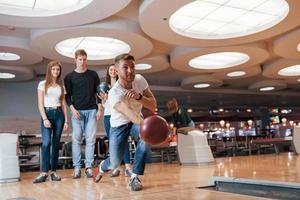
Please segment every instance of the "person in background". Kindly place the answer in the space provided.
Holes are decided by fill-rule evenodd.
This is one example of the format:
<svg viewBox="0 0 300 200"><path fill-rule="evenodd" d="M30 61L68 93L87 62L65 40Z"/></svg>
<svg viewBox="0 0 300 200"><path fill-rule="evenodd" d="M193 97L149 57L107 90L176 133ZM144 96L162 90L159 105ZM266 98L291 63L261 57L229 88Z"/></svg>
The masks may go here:
<svg viewBox="0 0 300 200"><path fill-rule="evenodd" d="M179 107L177 100L174 98L171 99L171 100L167 102L167 106L172 115L171 116L172 123L173 123L175 128L178 129L184 127L188 127L195 128L195 125L193 121L185 108L181 107Z"/></svg>
<svg viewBox="0 0 300 200"><path fill-rule="evenodd" d="M38 183L45 182L48 176L48 172L50 169L50 161L51 163L51 172L50 176L52 181L61 181L61 177L56 173L59 151L61 135L63 130L67 130L68 124L67 111L65 101L65 89L61 77L62 72L62 68L60 63L56 61L52 61L48 63L45 81L41 81L38 86L37 92L38 96L38 107L41 117L42 150L42 167L41 172L38 177L36 177L33 183ZM52 149L51 157L50 154L50 149Z"/></svg>
<svg viewBox="0 0 300 200"><path fill-rule="evenodd" d="M128 143L128 137L131 135L137 142L137 146L134 158L133 171L131 176L129 185L132 191L137 191L142 189L142 184L138 177L139 175L143 175L146 163L147 155L149 147L143 140L139 139L139 126L143 120L141 112L143 106L153 112L155 111L156 105L156 99L151 91L147 82L143 76L135 73L135 60L133 56L129 54L121 54L115 58L115 67L116 67L119 79L111 89L108 95L109 103L111 110L111 117L110 121L111 125L110 134L110 144L109 148L110 156L101 162L97 171L95 169L94 180L95 182L99 182L102 178L105 172L117 168L120 164L124 155L124 153Z"/></svg>
<svg viewBox="0 0 300 200"><path fill-rule="evenodd" d="M108 98L108 94L106 93L101 93L100 96L104 109L104 117L103 122L104 120L104 126L108 139L110 138L109 131L110 133L110 120L111 116ZM111 89L113 85L117 82L118 78L117 72L115 67L116 66L112 65L107 68L106 78L105 82ZM128 143L126 150L125 148L125 153L123 159L125 166L125 170L124 175L130 177L132 172L130 162L130 158L129 145ZM111 177L114 177L119 176L120 172L119 168L117 168L112 171Z"/></svg>
<svg viewBox="0 0 300 200"><path fill-rule="evenodd" d="M73 178L76 179L81 177L81 147L83 135L85 138L86 143L85 150L85 173L86 177L91 178L93 177L92 166L94 159L94 151L96 138L97 120L100 119L102 110L101 101L97 96L97 89L96 89L100 82L98 75L95 71L89 70L87 66L87 53L82 49L80 49L75 52L75 60L76 66L75 70L68 74L67 75L64 80L67 93L66 96L66 101L69 106L71 111L72 133L72 157L74 170L73 174Z"/></svg>

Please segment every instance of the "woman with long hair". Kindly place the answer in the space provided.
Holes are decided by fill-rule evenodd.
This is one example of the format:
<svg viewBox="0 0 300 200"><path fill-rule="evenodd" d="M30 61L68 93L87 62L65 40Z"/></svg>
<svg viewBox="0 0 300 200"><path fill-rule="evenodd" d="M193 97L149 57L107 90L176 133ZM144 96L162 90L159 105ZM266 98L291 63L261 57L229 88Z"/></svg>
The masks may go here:
<svg viewBox="0 0 300 200"><path fill-rule="evenodd" d="M110 113L110 109L109 102L107 98L108 95L106 94L100 94L101 98L104 103L103 105L104 107L104 126L108 139L110 138ZM112 88L115 83L117 82L118 78L117 72L115 67L116 66L112 65L107 68L106 77L105 83L110 87L108 88ZM126 150L124 154L123 160L125 164L125 170L124 175L130 177L132 172L130 162L130 158L129 145L128 143L128 148L126 148ZM111 177L114 177L119 176L120 172L121 171L117 168L112 171Z"/></svg>
<svg viewBox="0 0 300 200"><path fill-rule="evenodd" d="M67 130L68 126L67 115L67 111L65 101L65 89L61 77L62 71L62 67L60 63L56 61L52 61L48 63L45 81L41 81L38 86L37 92L38 96L38 107L41 117L42 150L42 166L41 173L35 179L32 183L38 183L45 182L48 176L48 172L51 168L51 172L50 176L52 181L60 181L61 177L57 175L56 171L59 153L59 149L61 136L63 130ZM52 151L50 155L50 148Z"/></svg>

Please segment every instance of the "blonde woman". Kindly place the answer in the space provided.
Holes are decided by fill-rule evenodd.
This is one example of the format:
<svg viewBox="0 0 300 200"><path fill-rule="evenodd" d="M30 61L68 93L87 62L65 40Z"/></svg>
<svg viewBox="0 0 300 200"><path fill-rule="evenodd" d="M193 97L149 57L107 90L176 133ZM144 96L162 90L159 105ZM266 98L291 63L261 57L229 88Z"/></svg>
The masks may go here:
<svg viewBox="0 0 300 200"><path fill-rule="evenodd" d="M37 92L38 94L38 107L41 117L42 150L42 167L41 172L38 177L36 177L33 183L41 183L46 181L48 176L48 171L51 170L51 172L50 176L52 181L60 181L61 177L56 173L58 159L60 140L62 131L68 129L67 114L65 99L65 89L61 77L62 72L62 68L60 63L56 61L51 61L47 67L46 78L39 83ZM50 153L50 149L52 149L51 156ZM50 168L50 162L51 164L51 169Z"/></svg>
<svg viewBox="0 0 300 200"><path fill-rule="evenodd" d="M167 102L167 107L171 114L171 119L176 129L184 127L188 127L195 128L195 126L194 121L193 121L185 108L179 106L177 100L174 98L171 99L171 100Z"/></svg>

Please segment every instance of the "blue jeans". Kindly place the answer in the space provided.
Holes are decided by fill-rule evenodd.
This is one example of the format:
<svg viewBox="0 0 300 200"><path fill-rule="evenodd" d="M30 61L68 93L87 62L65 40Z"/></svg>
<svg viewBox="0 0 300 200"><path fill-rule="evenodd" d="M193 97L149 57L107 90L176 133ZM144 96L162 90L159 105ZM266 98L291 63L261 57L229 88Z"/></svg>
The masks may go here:
<svg viewBox="0 0 300 200"><path fill-rule="evenodd" d="M137 146L135 154L134 162L133 167L133 173L140 175L144 174L145 165L147 157L147 154L149 150L149 146L143 141L139 139L139 126L135 124L131 123L127 123L118 127L111 127L110 132L110 144L109 149L110 153L110 157L105 160L102 165L101 168L104 172L117 168L120 164L128 143L128 137L131 135L137 142Z"/></svg>
<svg viewBox="0 0 300 200"><path fill-rule="evenodd" d="M59 109L45 109L45 111L47 118L50 122L51 124L51 128L46 128L43 123L43 119L41 122L42 144L42 172L48 172L50 168L50 159L51 157L51 171L56 171L59 153L60 141L63 128L65 119L64 118L63 112L61 108L57 108ZM52 143L52 152L50 157L50 151L51 145ZM52 135L52 141L51 138L51 133Z"/></svg>
<svg viewBox="0 0 300 200"><path fill-rule="evenodd" d="M110 117L112 116L108 115L104 115L104 121L103 119L104 125L104 129L105 127L106 134L110 142L110 127L111 129L110 122ZM130 157L129 146L130 144L128 143L126 148L124 154L123 160L125 164L130 164Z"/></svg>
<svg viewBox="0 0 300 200"><path fill-rule="evenodd" d="M81 169L81 147L83 135L84 135L86 141L85 154L85 167L87 168L91 168L94 160L94 152L96 137L97 121L96 116L97 110L95 109L91 109L93 110L77 110L80 114L80 118L79 120L75 119L71 112L72 132L72 153L73 167L77 169Z"/></svg>

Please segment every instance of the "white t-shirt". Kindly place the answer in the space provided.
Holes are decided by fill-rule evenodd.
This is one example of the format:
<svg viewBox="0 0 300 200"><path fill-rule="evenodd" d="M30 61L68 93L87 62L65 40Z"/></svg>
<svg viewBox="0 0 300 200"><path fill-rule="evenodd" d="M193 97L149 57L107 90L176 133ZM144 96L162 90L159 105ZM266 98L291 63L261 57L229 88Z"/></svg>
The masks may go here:
<svg viewBox="0 0 300 200"><path fill-rule="evenodd" d="M61 106L60 98L61 94L61 88L58 84L56 87L51 87L53 86L48 87L47 94L45 94L45 80L44 80L40 82L38 86L38 90L43 91L44 93L44 107L56 107Z"/></svg>
<svg viewBox="0 0 300 200"><path fill-rule="evenodd" d="M117 81L110 91L109 92L108 96L111 113L110 124L111 122L111 127L117 127L126 124L130 122L129 118L121 113L114 109L114 105L124 99L126 89L121 86L118 81ZM132 84L132 88L138 93L143 94L144 90L148 88L148 84L144 77L140 74L136 74L135 78ZM125 101L131 109L138 113L141 113L142 108L142 104L137 101L138 100L132 99L125 99Z"/></svg>
<svg viewBox="0 0 300 200"><path fill-rule="evenodd" d="M104 116L111 115L110 107L109 103L109 99L107 99L103 106L104 106Z"/></svg>

